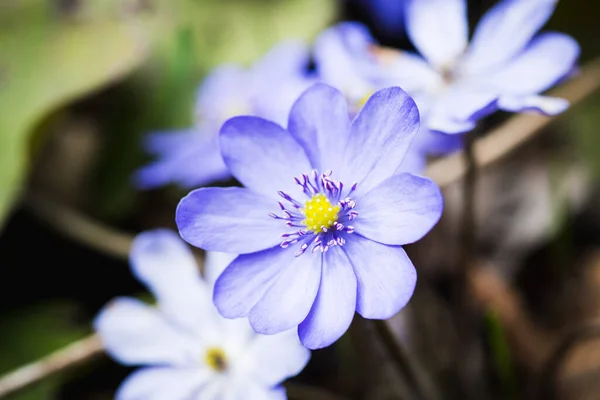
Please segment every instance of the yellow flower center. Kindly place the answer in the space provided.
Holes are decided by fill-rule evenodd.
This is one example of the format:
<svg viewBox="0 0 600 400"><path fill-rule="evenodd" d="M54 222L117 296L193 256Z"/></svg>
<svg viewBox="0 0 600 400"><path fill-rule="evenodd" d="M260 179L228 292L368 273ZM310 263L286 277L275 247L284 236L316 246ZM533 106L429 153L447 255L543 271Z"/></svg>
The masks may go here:
<svg viewBox="0 0 600 400"><path fill-rule="evenodd" d="M209 348L205 355L205 360L208 365L214 370L218 372L224 372L227 368L227 360L226 356L224 352L221 348L215 348Z"/></svg>
<svg viewBox="0 0 600 400"><path fill-rule="evenodd" d="M312 198L306 201L304 209L301 210L305 217L303 222L307 229L314 232L319 231L323 228L329 229L337 220L340 209L339 205L333 206L324 194L315 194Z"/></svg>

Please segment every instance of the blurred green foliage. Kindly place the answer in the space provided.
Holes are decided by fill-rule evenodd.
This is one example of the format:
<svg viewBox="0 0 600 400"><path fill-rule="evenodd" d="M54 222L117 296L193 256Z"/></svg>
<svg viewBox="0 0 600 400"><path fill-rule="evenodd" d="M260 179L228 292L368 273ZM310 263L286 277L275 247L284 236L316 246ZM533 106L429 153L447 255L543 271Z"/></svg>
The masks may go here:
<svg viewBox="0 0 600 400"><path fill-rule="evenodd" d="M511 350L505 330L500 320L495 312L491 310L487 310L484 316L484 320L488 344L491 355L491 360L503 392L503 398L508 399L512 399L517 398L517 385L516 374L511 353Z"/></svg>
<svg viewBox="0 0 600 400"><path fill-rule="evenodd" d="M29 306L12 312L0 320L2 328L2 339L0 343L0 373L4 373L45 356L49 353L67 345L89 333L86 328L76 322L77 309L73 304L63 301L52 301ZM11 396L6 400L45 400L53 398L60 386L63 375L59 374L43 381L21 392Z"/></svg>
<svg viewBox="0 0 600 400"><path fill-rule="evenodd" d="M100 194L104 199L105 213L109 214L132 203L128 177L136 163L140 162L139 140L141 132L190 124L193 94L201 77L211 68L223 62L249 63L265 52L280 39L290 37L310 39L334 17L335 1L321 0L131 0L123 1L5 0L0 6L0 222L4 219L22 186L31 157L29 144L33 132L47 116L75 99L83 97L136 71L120 89L128 95L123 100L121 111L112 123L113 134L108 144L100 177Z"/></svg>

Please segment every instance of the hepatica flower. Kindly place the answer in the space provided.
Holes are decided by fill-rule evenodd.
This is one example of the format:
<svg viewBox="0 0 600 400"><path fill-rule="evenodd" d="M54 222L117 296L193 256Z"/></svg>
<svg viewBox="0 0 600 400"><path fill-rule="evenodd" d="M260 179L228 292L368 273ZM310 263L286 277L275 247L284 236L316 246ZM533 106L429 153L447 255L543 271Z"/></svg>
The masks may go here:
<svg viewBox="0 0 600 400"><path fill-rule="evenodd" d="M174 183L186 188L196 187L229 178L230 174L222 160L218 146L218 133L221 126L227 119L236 115L257 115L283 123L287 117L290 107L298 96L312 83L313 79L307 71L309 56L308 50L304 44L293 41L286 41L273 48L270 52L248 69L237 65L226 65L216 68L204 81L198 91L195 113L196 125L191 128L173 132L159 132L148 135L143 144L148 152L157 156L157 160L137 171L134 177L135 185L140 188L151 188Z"/></svg>
<svg viewBox="0 0 600 400"><path fill-rule="evenodd" d="M301 342L309 348L322 348L334 342L348 329L356 310L365 318L387 319L404 307L412 295L416 281L415 269L401 246L419 240L436 224L442 214L443 202L439 188L429 179L405 173L398 173L404 155L418 130L419 118L417 109L411 98L399 88L387 88L375 93L356 117L350 122L345 96L328 85L316 84L307 90L292 107L287 130L272 122L256 117L236 117L225 123L220 133L220 143L224 161L235 178L246 187L204 188L193 191L179 203L176 218L181 235L189 243L208 250L233 252L240 254L225 270L215 284L214 303L225 318L249 317L250 323L258 333L273 334L297 327Z"/></svg>
<svg viewBox="0 0 600 400"><path fill-rule="evenodd" d="M116 400L175 400L208 399L255 400L286 399L285 390L279 385L283 380L300 372L310 357L309 351L299 343L295 330L271 336L258 335L251 328L247 320L227 320L218 315L211 301L213 282L201 280L192 254L183 241L172 231L158 230L140 234L134 241L130 257L132 269L137 278L149 287L157 298L158 306L154 307L130 298L118 298L111 303L96 317L95 326L109 354L124 365L144 365L125 380L117 392ZM209 254L207 258L207 277L216 276L231 259L221 254Z"/></svg>
<svg viewBox="0 0 600 400"><path fill-rule="evenodd" d="M536 34L553 13L557 0L503 0L486 13L476 28L469 45L465 0L406 0L406 28L409 37L421 55L379 47L362 25L348 23L339 25L324 32L317 40L315 47L317 65L324 80L345 91L352 90L351 98L358 99L379 88L389 86L400 86L414 98L421 113L422 123L428 130L454 134L472 130L479 119L498 109L513 111L535 110L548 114L558 114L569 106L566 100L539 95L572 72L579 54L579 46L570 36L554 32ZM437 147L445 144L438 141L424 145Z"/></svg>

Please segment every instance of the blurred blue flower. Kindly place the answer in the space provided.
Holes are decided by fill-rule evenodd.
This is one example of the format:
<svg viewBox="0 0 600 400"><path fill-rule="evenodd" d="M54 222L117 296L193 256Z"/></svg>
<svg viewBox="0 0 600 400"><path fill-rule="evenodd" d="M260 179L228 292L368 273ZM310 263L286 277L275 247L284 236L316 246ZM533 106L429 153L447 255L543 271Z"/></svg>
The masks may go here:
<svg viewBox="0 0 600 400"><path fill-rule="evenodd" d="M177 209L176 220L182 237L193 245L213 251L225 251L240 254L226 269L216 282L214 301L220 313L227 318L248 317L256 332L272 334L297 327L303 345L313 349L327 346L335 341L348 329L356 309L364 318L387 319L404 307L411 297L416 283L415 269L401 245L418 241L436 224L442 213L443 201L439 188L431 180L406 173L398 173L405 153L418 130L419 116L413 100L399 88L387 88L375 93L351 123L346 99L340 92L325 84L315 84L296 101L290 113L288 129L259 117L236 117L225 123L221 131L220 142L224 160L233 175L245 188L204 188L193 191L181 201Z"/></svg>
<svg viewBox="0 0 600 400"><path fill-rule="evenodd" d="M472 130L479 119L499 109L510 111L536 110L548 114L559 114L569 106L566 100L538 95L572 72L579 54L579 47L575 40L561 33L536 34L553 12L557 0L502 0L481 19L469 46L465 0L406 0L406 26L408 35L421 55L379 47L364 26L354 23L344 23L323 32L315 43L315 56L321 79L341 89L357 107L365 96L382 87L400 86L410 94L418 105L425 130L417 139L417 145L432 153L455 148L457 143L439 137L432 141L426 130L454 134Z"/></svg>
<svg viewBox="0 0 600 400"><path fill-rule="evenodd" d="M378 28L387 35L392 36L399 36L403 34L404 30L404 12L406 0L358 0L358 2L363 9L370 14L374 24L377 24Z"/></svg>
<svg viewBox="0 0 600 400"><path fill-rule="evenodd" d="M96 317L95 326L109 354L123 364L146 366L129 376L116 393L116 400L185 400L194 398L243 400L286 399L285 391L280 384L283 380L299 373L308 361L310 354L300 343L294 330L271 336L258 335L251 328L247 320L226 320L217 313L211 300L214 279L232 259L231 255L208 253L206 265L207 281L202 280L190 249L175 233L167 230L157 230L140 234L135 239L130 256L133 273L155 294L158 304L155 308L133 298L118 298L111 303Z"/></svg>
<svg viewBox="0 0 600 400"><path fill-rule="evenodd" d="M191 188L227 179L231 176L222 160L218 146L218 133L221 126L227 119L237 115L256 115L284 123L290 108L295 100L314 80L307 71L309 60L309 50L304 44L294 41L287 41L279 44L249 69L234 65L225 65L217 68L207 77L199 88L195 110L196 126L184 130L152 133L145 138L144 147L148 152L157 156L157 160L137 171L134 177L134 182L137 187L144 189L157 187L171 183L175 183L185 188Z"/></svg>

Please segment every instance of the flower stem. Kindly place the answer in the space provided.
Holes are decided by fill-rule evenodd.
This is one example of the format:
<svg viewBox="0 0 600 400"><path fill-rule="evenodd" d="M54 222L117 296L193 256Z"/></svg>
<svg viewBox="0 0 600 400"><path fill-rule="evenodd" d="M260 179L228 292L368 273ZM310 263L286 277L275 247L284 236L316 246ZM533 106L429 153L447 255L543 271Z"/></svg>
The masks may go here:
<svg viewBox="0 0 600 400"><path fill-rule="evenodd" d="M440 398L433 383L413 357L408 354L400 341L396 337L392 331L387 321L383 320L373 320L376 330L398 370L403 374L413 388L419 399L426 400L436 400Z"/></svg>

